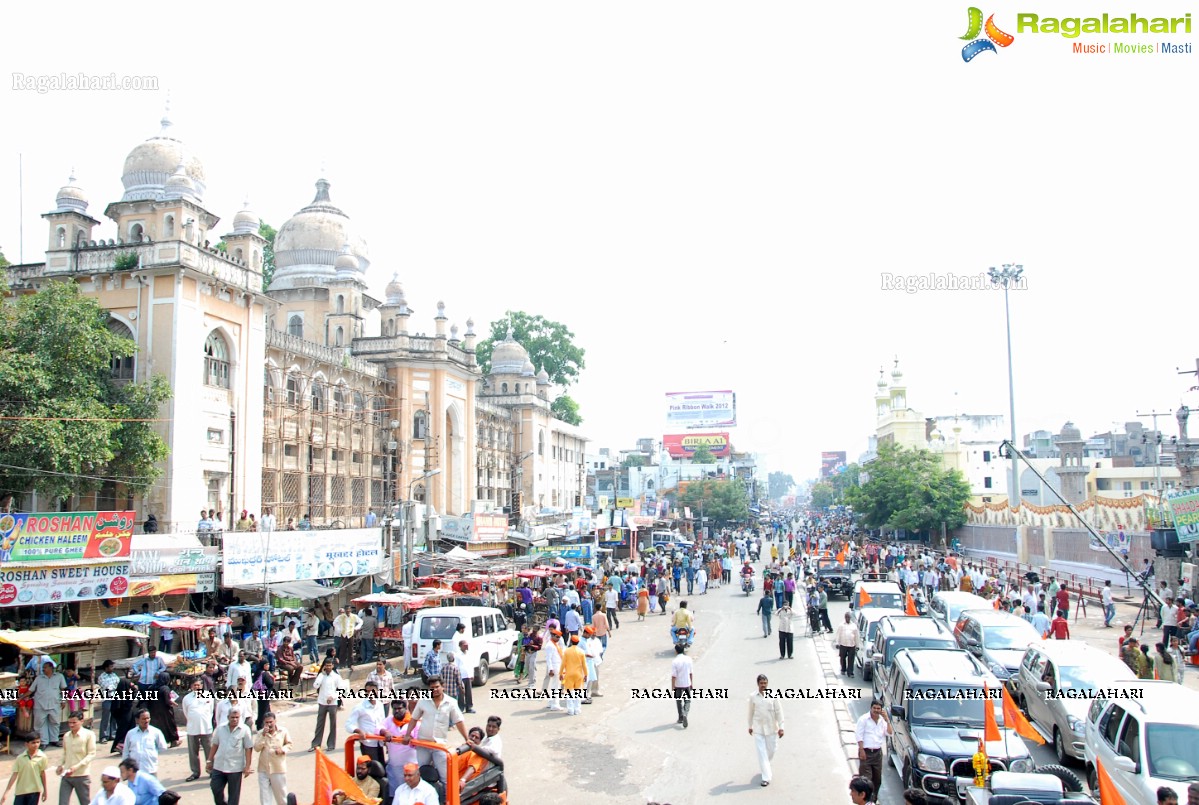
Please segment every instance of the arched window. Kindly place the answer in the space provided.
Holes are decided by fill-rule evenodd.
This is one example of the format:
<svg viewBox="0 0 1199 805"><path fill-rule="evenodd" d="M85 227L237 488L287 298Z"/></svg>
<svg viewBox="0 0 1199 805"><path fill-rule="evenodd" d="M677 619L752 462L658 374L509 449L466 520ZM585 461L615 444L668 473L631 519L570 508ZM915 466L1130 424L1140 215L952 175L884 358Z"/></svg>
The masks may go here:
<svg viewBox="0 0 1199 805"><path fill-rule="evenodd" d="M335 303L335 314L344 314L344 295L337 295Z"/></svg>
<svg viewBox="0 0 1199 805"><path fill-rule="evenodd" d="M303 338L303 317L299 314L292 314L288 319L288 334L298 338Z"/></svg>
<svg viewBox="0 0 1199 805"><path fill-rule="evenodd" d="M173 238L175 235L175 219L173 215L169 215L165 217L164 226L164 238Z"/></svg>
<svg viewBox="0 0 1199 805"><path fill-rule="evenodd" d="M271 371L269 368L264 368L264 403L273 403L274 399L273 388L273 381Z"/></svg>
<svg viewBox="0 0 1199 805"><path fill-rule="evenodd" d="M131 354L124 357L111 357L111 378L119 380L132 380L135 376L135 357ZM132 340L134 340L131 330L119 320L110 318L108 324L109 331L115 335Z"/></svg>
<svg viewBox="0 0 1199 805"><path fill-rule="evenodd" d="M244 262L244 253L243 249L239 247L235 249L234 254L234 258L239 262Z"/></svg>
<svg viewBox="0 0 1199 805"><path fill-rule="evenodd" d="M253 268L257 269L260 268L260 253L256 248L252 252L252 262Z"/></svg>
<svg viewBox="0 0 1199 805"><path fill-rule="evenodd" d="M323 383L318 380L314 380L311 386L311 392L310 396L312 412L317 413L324 411L325 395L325 389Z"/></svg>
<svg viewBox="0 0 1199 805"><path fill-rule="evenodd" d="M540 431L538 437L538 455L544 456L545 435L544 431Z"/></svg>
<svg viewBox="0 0 1199 805"><path fill-rule="evenodd" d="M58 248L64 248L66 245L66 230L62 227L58 227L56 231L56 244Z"/></svg>
<svg viewBox="0 0 1199 805"><path fill-rule="evenodd" d="M344 386L337 386L333 393L333 409L334 413L341 415L345 413L346 409L346 396Z"/></svg>
<svg viewBox="0 0 1199 805"><path fill-rule="evenodd" d="M343 346L344 336L344 331L342 326L336 326L334 333L334 346L340 347Z"/></svg>
<svg viewBox="0 0 1199 805"><path fill-rule="evenodd" d="M413 422L413 439L426 439L428 427L427 414L424 410L419 410L415 412Z"/></svg>
<svg viewBox="0 0 1199 805"><path fill-rule="evenodd" d="M214 330L206 339L204 347L205 360L204 377L204 385L226 388L230 388L230 370L229 351L226 341L219 332Z"/></svg>
<svg viewBox="0 0 1199 805"><path fill-rule="evenodd" d="M286 382L286 401L287 405L295 407L299 404L300 394L300 381L297 375L293 373L289 373Z"/></svg>
<svg viewBox="0 0 1199 805"><path fill-rule="evenodd" d="M144 232L142 224L136 223L130 227L129 234L129 240L134 243L143 241L144 237Z"/></svg>
<svg viewBox="0 0 1199 805"><path fill-rule="evenodd" d="M356 391L353 394L353 414L355 419L361 420L363 417L365 406L364 397L360 392Z"/></svg>
<svg viewBox="0 0 1199 805"><path fill-rule="evenodd" d="M503 394L507 394L508 392L508 384L505 382L501 384L501 393Z"/></svg>

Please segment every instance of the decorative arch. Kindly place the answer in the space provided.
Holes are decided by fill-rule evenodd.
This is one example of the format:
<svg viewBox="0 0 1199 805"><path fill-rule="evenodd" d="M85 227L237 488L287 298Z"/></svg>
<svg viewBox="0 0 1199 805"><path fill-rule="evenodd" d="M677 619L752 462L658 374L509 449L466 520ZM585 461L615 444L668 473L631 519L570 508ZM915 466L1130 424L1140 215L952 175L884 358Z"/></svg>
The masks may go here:
<svg viewBox="0 0 1199 805"><path fill-rule="evenodd" d="M233 374L232 368L236 363L234 348L235 341L223 328L218 326L210 331L206 337L203 348L204 358L204 368L203 381L206 385L230 390Z"/></svg>
<svg viewBox="0 0 1199 805"><path fill-rule="evenodd" d="M131 224L128 231L128 241L132 243L142 242L145 238L143 225L140 222Z"/></svg>
<svg viewBox="0 0 1199 805"><path fill-rule="evenodd" d="M459 514L465 511L467 507L466 493L468 487L466 437L468 431L461 403L454 401L447 408L445 414L445 430L444 443L446 447L443 460L444 496L445 505L448 514Z"/></svg>
<svg viewBox="0 0 1199 805"><path fill-rule="evenodd" d="M111 377L116 380L134 380L136 375L136 353L125 357L112 357L111 362ZM122 319L111 312L107 327L113 334L128 338L136 343L136 338L132 326Z"/></svg>
<svg viewBox="0 0 1199 805"><path fill-rule="evenodd" d="M164 220L164 238L171 238L175 237L175 219L174 215L167 215Z"/></svg>

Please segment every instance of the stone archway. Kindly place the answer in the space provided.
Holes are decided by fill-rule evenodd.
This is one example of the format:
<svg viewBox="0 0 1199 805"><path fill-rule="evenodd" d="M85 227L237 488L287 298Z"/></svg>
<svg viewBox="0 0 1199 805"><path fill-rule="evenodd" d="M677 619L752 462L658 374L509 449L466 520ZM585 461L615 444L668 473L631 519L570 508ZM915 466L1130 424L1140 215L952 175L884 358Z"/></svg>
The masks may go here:
<svg viewBox="0 0 1199 805"><path fill-rule="evenodd" d="M445 486L445 503L448 513L460 515L466 513L468 506L466 492L468 488L466 475L465 436L467 429L464 423L462 411L458 402L453 402L447 407L445 416L443 473Z"/></svg>

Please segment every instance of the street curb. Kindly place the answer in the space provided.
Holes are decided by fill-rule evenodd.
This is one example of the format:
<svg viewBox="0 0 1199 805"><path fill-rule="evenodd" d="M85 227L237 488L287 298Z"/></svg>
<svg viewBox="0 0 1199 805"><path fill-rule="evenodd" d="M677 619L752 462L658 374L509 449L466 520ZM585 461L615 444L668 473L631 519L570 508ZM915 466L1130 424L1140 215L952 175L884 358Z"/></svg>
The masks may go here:
<svg viewBox="0 0 1199 805"><path fill-rule="evenodd" d="M841 747L845 755L848 771L851 776L858 774L858 765L856 731L856 722L850 713L847 705L842 701L833 700L832 707L838 731L840 735ZM848 689L835 667L830 647L825 635L817 635L812 637L818 661L825 679L826 687Z"/></svg>

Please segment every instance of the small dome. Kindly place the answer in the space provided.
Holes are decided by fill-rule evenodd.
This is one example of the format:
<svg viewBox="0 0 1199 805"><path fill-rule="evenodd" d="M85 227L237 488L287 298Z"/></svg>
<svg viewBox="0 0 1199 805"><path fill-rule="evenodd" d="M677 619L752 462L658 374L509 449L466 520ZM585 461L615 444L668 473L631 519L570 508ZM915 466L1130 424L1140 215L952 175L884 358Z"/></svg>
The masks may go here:
<svg viewBox="0 0 1199 805"><path fill-rule="evenodd" d="M335 260L334 266L339 279L346 275L350 275L351 277L357 273L359 266L358 258L353 255L350 244L348 243L343 245L341 252Z"/></svg>
<svg viewBox="0 0 1199 805"><path fill-rule="evenodd" d="M892 383L894 385L898 385L902 382L903 374L898 367L898 359L895 360L895 365L891 373Z"/></svg>
<svg viewBox="0 0 1199 805"><path fill-rule="evenodd" d="M876 386L879 390L885 390L887 386L884 369L880 368L879 377L877 381Z"/></svg>
<svg viewBox="0 0 1199 805"><path fill-rule="evenodd" d="M386 286L385 291L386 304L393 305L399 305L405 302L403 287L398 278L398 273L393 273L393 277Z"/></svg>
<svg viewBox="0 0 1199 805"><path fill-rule="evenodd" d="M162 195L163 199L194 199L196 194L195 184L187 174L185 164L181 162L177 166L175 171L165 184Z"/></svg>
<svg viewBox="0 0 1199 805"><path fill-rule="evenodd" d="M279 228L274 248L277 269L272 280L271 289L287 289L295 287L307 287L324 279L334 278L336 271L335 263L346 243L351 244L351 252L358 260L357 273L363 274L370 265L365 241L353 233L348 215L332 204L329 194L330 183L322 177L316 184L317 192L312 202L289 219Z"/></svg>
<svg viewBox="0 0 1199 805"><path fill-rule="evenodd" d="M234 234L254 234L258 233L260 224L258 215L251 210L248 200L246 201L242 209L234 216L233 223L233 228Z"/></svg>
<svg viewBox="0 0 1199 805"><path fill-rule="evenodd" d="M521 368L521 375L525 377L535 377L536 369L531 360L526 359Z"/></svg>
<svg viewBox="0 0 1199 805"><path fill-rule="evenodd" d="M508 336L493 347L491 359L491 373L496 374L522 374L524 366L529 360L528 351L514 339L510 330Z"/></svg>
<svg viewBox="0 0 1199 805"><path fill-rule="evenodd" d="M1059 435L1059 438L1065 440L1076 440L1081 439L1081 431L1071 422L1067 422L1063 426Z"/></svg>
<svg viewBox="0 0 1199 805"><path fill-rule="evenodd" d="M167 183L172 177L180 163L184 164L187 177L193 182L192 192L197 200L202 198L205 188L205 172L203 166L197 158L186 155L183 143L170 134L171 123L168 110L162 119L159 134L134 147L125 160L122 175L122 183L125 189L122 201L163 199Z"/></svg>
<svg viewBox="0 0 1199 805"><path fill-rule="evenodd" d="M539 372L538 372L536 377L538 385L549 385L550 381L548 373L544 368Z"/></svg>
<svg viewBox="0 0 1199 805"><path fill-rule="evenodd" d="M60 189L56 197L57 211L62 212L72 211L82 213L86 213L88 202L82 190L75 183L76 179L72 172L67 184Z"/></svg>

